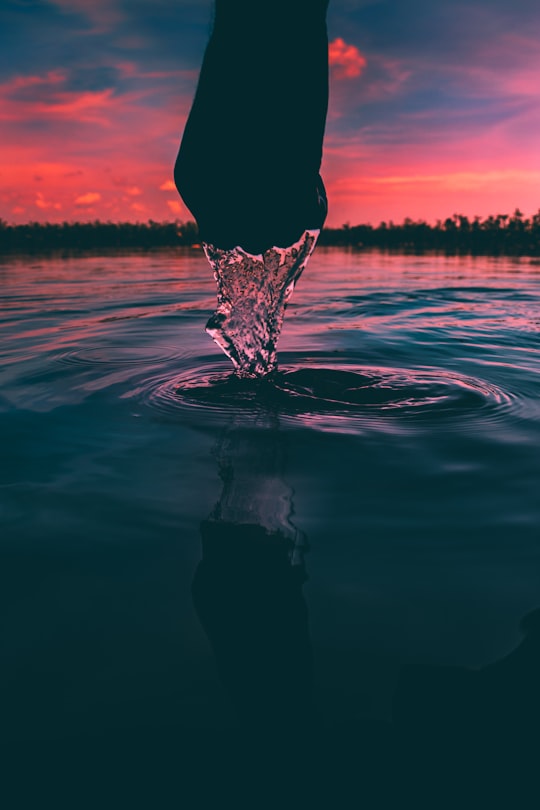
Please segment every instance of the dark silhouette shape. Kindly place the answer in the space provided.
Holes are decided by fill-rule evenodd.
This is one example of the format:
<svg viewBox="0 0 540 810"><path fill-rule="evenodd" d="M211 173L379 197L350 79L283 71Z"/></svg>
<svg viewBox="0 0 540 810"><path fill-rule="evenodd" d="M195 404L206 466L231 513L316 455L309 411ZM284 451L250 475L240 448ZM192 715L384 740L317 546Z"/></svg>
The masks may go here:
<svg viewBox="0 0 540 810"><path fill-rule="evenodd" d="M230 796L242 793L246 807L260 802L263 793L271 806L367 806L371 810L400 807L476 810L485 807L535 807L540 794L537 783L540 715L540 609L529 613L520 624L526 638L507 656L478 670L463 667L409 666L402 670L393 699L391 724L357 711L352 698L351 713L329 718L318 709L307 607L303 592L305 543L292 522L294 493L286 483L285 446L277 412L268 404L250 427L240 418L228 427L215 451L223 487L210 518L201 524L202 556L191 587L195 608L213 650L220 679L235 709L238 725L229 732L230 746L214 755L213 770L218 762ZM352 639L350 660L368 660ZM367 687L358 681L359 696ZM222 795L222 781L215 794Z"/></svg>
<svg viewBox="0 0 540 810"><path fill-rule="evenodd" d="M229 524L217 521L205 521L201 526L203 557L195 573L192 589L194 605L213 649L219 675L235 709L239 725L229 736L230 747L220 758L227 761L226 778L236 802L243 796L247 806L262 805L252 797L261 794L271 805L294 806L294 799L304 796L306 781L311 781L307 769L313 757L312 745L315 722L312 701L312 658L307 609L302 593L303 567L290 564L290 543L285 537L268 533L262 526ZM283 802L284 794L292 801L291 805Z"/></svg>
<svg viewBox="0 0 540 810"><path fill-rule="evenodd" d="M186 204L195 217L206 254L218 283L218 308L205 329L230 359L238 377L259 378L273 373L277 366L276 348L288 299L315 245L327 211L326 193L319 173L328 101L328 42L326 22L327 0L216 0L214 28L203 61L196 93L174 169L175 183Z"/></svg>
<svg viewBox="0 0 540 810"><path fill-rule="evenodd" d="M406 218L402 223L384 222L375 227L369 224L345 225L340 228L324 228L317 241L320 246L417 253L433 252L451 255L483 255L536 256L540 254L540 211L527 219L517 210L511 217L501 214L470 220L465 216L456 214L434 225ZM0 218L0 255L27 254L37 255L56 251L102 253L120 251L149 250L200 245L201 237L195 223L149 221L144 223L120 222L82 222L45 223L33 222L12 226Z"/></svg>
<svg viewBox="0 0 540 810"><path fill-rule="evenodd" d="M267 735L281 734L284 729L303 729L312 717L312 659L307 610L302 591L304 576L303 566L290 565L290 543L285 537L268 533L262 526L230 524L216 521L205 521L201 526L203 557L197 569L193 583L193 597L197 612L214 651L220 676L244 726Z"/></svg>
<svg viewBox="0 0 540 810"><path fill-rule="evenodd" d="M389 792L380 774L389 764L380 752L389 750L385 730L368 721L361 728L348 716L327 723L314 700L313 658L307 605L304 596L306 539L294 523L294 490L287 484L286 437L279 431L279 417L272 399L267 400L261 387L261 409L252 423L246 417L233 419L214 450L223 487L209 519L201 522L202 556L191 585L194 606L211 645L220 679L235 711L237 726L228 733L229 744L212 763L212 773L218 761L222 779L216 792L211 785L204 788L205 800L216 797L222 802L225 783L227 796L247 807L345 807L349 799L368 801L371 810L384 806Z"/></svg>
<svg viewBox="0 0 540 810"><path fill-rule="evenodd" d="M220 495L208 519L201 523L202 557L193 581L193 598L197 612L214 651L220 676L231 698L243 726L255 733L259 727L269 736L285 727L302 728L311 714L312 666L307 611L301 588L306 578L303 554L306 539L293 523L293 492L284 479L285 445L278 418L271 408L263 408L254 422L233 420L223 433L214 451L222 484Z"/></svg>
<svg viewBox="0 0 540 810"><path fill-rule="evenodd" d="M274 246L287 247L297 241L306 229L320 229L326 216L326 195L319 173L328 100L328 41L326 29L327 0L216 0L213 32L205 54L195 98L185 129L174 172L177 189L196 219L203 240L223 250L241 246L250 253L259 254Z"/></svg>
<svg viewBox="0 0 540 810"><path fill-rule="evenodd" d="M502 659L477 670L460 667L411 666L403 669L394 698L393 715L398 755L402 765L404 789L431 807L474 807L537 807L540 800L540 787L538 778L540 711L540 608L526 615L520 624L525 637L519 646Z"/></svg>

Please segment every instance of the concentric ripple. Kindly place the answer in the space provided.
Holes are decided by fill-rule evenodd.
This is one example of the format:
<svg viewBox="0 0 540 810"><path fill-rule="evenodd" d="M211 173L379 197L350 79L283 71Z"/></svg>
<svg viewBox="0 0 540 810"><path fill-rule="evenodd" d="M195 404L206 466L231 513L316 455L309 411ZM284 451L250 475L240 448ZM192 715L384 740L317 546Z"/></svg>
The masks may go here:
<svg viewBox="0 0 540 810"><path fill-rule="evenodd" d="M269 410L279 415L283 422L339 432L357 431L379 426L384 421L430 421L439 417L445 420L461 420L480 411L483 420L497 421L514 408L517 398L494 384L482 379L441 368L401 368L361 365L352 359L328 354L316 357L287 356L278 373L260 381L242 380L231 374L229 365L213 361L186 368L171 379L153 379L145 388L137 391L147 405L163 414L182 414L204 424L219 422L243 414L247 416Z"/></svg>
<svg viewBox="0 0 540 810"><path fill-rule="evenodd" d="M100 347L88 347L63 353L56 358L60 362L69 364L94 366L95 365L119 366L134 365L144 365L159 362L164 362L183 357L176 347L131 346L120 346L108 345Z"/></svg>

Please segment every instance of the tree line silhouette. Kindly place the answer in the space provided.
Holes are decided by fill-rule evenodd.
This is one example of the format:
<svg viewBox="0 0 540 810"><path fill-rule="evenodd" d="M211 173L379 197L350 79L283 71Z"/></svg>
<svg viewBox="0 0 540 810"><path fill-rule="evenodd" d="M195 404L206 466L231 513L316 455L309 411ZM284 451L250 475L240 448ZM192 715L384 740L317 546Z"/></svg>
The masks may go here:
<svg viewBox="0 0 540 810"><path fill-rule="evenodd" d="M400 224L382 221L378 226L363 224L352 226L348 223L339 228L324 228L318 241L320 245L418 253L431 252L477 255L540 255L540 210L529 219L520 210L516 209L512 215L503 214L491 215L483 219L477 216L472 219L460 214L456 214L433 225L407 218ZM118 222L64 222L60 224L32 222L20 225L11 225L0 219L0 254L38 254L50 252L84 252L144 250L198 245L200 240L196 224L192 222L157 222L150 220L144 223Z"/></svg>

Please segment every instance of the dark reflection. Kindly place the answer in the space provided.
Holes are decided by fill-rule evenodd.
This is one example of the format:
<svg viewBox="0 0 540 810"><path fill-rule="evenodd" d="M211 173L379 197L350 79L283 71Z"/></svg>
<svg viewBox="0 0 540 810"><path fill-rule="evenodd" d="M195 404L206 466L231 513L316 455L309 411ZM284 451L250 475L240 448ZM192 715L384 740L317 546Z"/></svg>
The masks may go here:
<svg viewBox="0 0 540 810"><path fill-rule="evenodd" d="M213 650L219 675L238 722L212 766L221 775L218 783L205 787L206 798L213 789L248 805L265 800L287 806L361 806L369 808L419 807L438 808L530 807L538 800L537 774L540 726L540 608L522 619L523 642L499 661L476 670L455 666L403 666L392 698L392 717L387 723L362 715L351 696L350 715L329 720L317 703L307 607L304 595L306 541L293 522L293 491L286 481L285 446L276 414L264 411L249 425L239 417L226 431L216 453L223 488L210 517L201 523L202 557L193 580L193 603ZM359 639L351 639L351 660L363 656ZM366 688L360 677L357 687L358 705ZM399 668L399 660L388 660L388 666Z"/></svg>
<svg viewBox="0 0 540 810"><path fill-rule="evenodd" d="M403 669L394 698L393 714L398 759L403 767L405 789L432 806L486 806L534 807L540 798L538 770L540 747L540 608L525 616L521 623L524 638L516 648L500 660L477 670L454 666L411 666Z"/></svg>
<svg viewBox="0 0 540 810"><path fill-rule="evenodd" d="M301 733L312 720L312 659L307 610L302 591L303 567L291 564L291 544L281 535L267 533L263 526L230 524L217 521L206 521L201 526L203 557L193 581L193 596L196 609L214 651L221 680L229 693L242 724L256 734L264 727L264 734L281 735L285 728Z"/></svg>
<svg viewBox="0 0 540 810"><path fill-rule="evenodd" d="M202 557L193 578L192 591L195 608L212 647L220 679L235 709L238 725L230 742L233 750L225 753L229 769L227 776L244 798L265 786L265 793L282 790L285 784L293 797L304 794L307 781L305 767L309 760L315 725L313 701L313 665L307 608L303 593L303 584L306 578L304 560L305 538L293 523L293 491L284 478L285 449L276 414L264 411L247 424L241 419L229 426L219 444L216 453L223 488L210 517L201 523Z"/></svg>
<svg viewBox="0 0 540 810"><path fill-rule="evenodd" d="M220 476L223 483L221 494L209 518L201 523L202 557L193 581L193 598L197 612L215 653L220 676L244 725L254 731L264 726L266 733L283 731L284 726L297 727L310 721L312 694L312 660L307 611L302 589L306 576L304 562L305 538L293 523L293 492L284 479L285 450L276 415L263 411L250 424L240 419L225 431L216 452Z"/></svg>

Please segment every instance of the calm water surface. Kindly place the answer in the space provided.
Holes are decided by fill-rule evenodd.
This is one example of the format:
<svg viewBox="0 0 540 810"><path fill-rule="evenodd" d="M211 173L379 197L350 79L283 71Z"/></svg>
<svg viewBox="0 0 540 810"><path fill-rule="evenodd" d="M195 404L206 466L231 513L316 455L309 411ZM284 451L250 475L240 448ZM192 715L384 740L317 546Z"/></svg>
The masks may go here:
<svg viewBox="0 0 540 810"><path fill-rule="evenodd" d="M535 705L540 620L533 614L524 644L519 622L540 606L540 265L529 259L421 257L318 249L294 293L280 343L280 373L266 385L234 384L228 361L202 330L215 305L215 284L202 252L54 259L16 259L2 262L0 433L2 452L0 493L3 711L2 736L6 750L43 765L51 790L59 790L50 766L61 761L63 774L102 757L123 796L129 785L131 803L147 789L155 800L143 806L180 807L190 751L203 772L209 751L228 750L239 728L271 726L270 715L278 716L283 739L289 736L286 718L297 715L291 734L314 723L335 754L335 772L366 785L366 774L384 772L387 784L409 746L411 728L429 728L428 739L447 738L450 707L478 706L487 694L480 727L512 701L516 722ZM251 549L229 526L202 566L201 523L219 515L224 523L245 522L246 502L255 503L252 523L286 524L299 541L294 556L308 578L293 587L266 547L255 539ZM487 677L507 655L522 662L472 698L462 682L468 677ZM71 807L85 806L86 788L73 778ZM462 717L451 750L470 733ZM304 784L313 783L313 769L304 768Z"/></svg>

